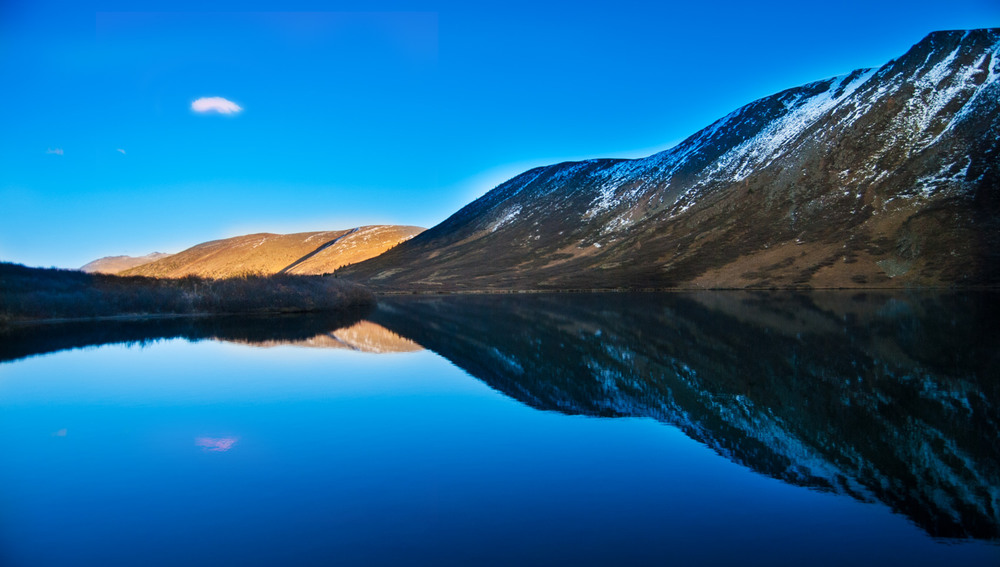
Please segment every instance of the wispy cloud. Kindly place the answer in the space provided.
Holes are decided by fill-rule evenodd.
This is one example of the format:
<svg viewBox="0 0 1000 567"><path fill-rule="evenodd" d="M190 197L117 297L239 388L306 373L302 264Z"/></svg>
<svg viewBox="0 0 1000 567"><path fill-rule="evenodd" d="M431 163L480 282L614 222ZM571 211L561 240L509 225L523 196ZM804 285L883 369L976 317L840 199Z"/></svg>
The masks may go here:
<svg viewBox="0 0 1000 567"><path fill-rule="evenodd" d="M202 437L197 437L195 440L195 445L206 451L219 452L229 451L238 440L238 437L224 437L220 438Z"/></svg>
<svg viewBox="0 0 1000 567"><path fill-rule="evenodd" d="M192 102L191 109L196 112L203 113L208 113L213 112L223 114L233 114L241 112L243 108L231 101L221 97L202 97Z"/></svg>
<svg viewBox="0 0 1000 567"><path fill-rule="evenodd" d="M123 155L127 154L125 153L127 152L123 149L119 148L115 150Z"/></svg>
<svg viewBox="0 0 1000 567"><path fill-rule="evenodd" d="M46 150L46 154L51 154L63 156L65 151L61 148L56 148L54 149L50 148Z"/></svg>

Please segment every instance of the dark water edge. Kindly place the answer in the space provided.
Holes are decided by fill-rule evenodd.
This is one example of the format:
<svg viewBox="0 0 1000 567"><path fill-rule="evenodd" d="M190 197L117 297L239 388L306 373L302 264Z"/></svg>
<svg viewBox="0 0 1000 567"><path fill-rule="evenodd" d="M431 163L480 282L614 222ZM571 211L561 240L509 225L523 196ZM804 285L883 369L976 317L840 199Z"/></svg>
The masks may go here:
<svg viewBox="0 0 1000 567"><path fill-rule="evenodd" d="M605 418L648 417L677 428L730 461L789 484L869 502L882 502L936 538L946 541L978 540L1000 542L1000 309L1000 294L993 292L710 292L684 293L383 296L374 313L115 321L19 327L0 335L0 361L100 344L149 342L169 338L232 340L251 344L300 341L367 319L436 352L500 393L538 410Z"/></svg>
<svg viewBox="0 0 1000 567"><path fill-rule="evenodd" d="M601 417L650 417L674 426L729 459L762 474L797 485L887 504L936 538L1000 540L1000 327L996 292L935 293L779 292L703 292L699 293L407 297L383 298L372 320L440 354L500 392L540 410Z"/></svg>

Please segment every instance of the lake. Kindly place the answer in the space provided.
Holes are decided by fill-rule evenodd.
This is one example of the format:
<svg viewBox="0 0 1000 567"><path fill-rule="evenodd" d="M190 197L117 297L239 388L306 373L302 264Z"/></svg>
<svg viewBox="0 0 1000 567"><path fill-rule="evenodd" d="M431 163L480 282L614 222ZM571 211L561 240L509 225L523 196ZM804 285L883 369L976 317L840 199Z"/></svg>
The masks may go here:
<svg viewBox="0 0 1000 567"><path fill-rule="evenodd" d="M543 294L383 297L376 311L336 316L183 319L31 326L0 336L0 562L4 566L109 565L999 565L1000 551L1000 305L997 293L704 292L649 294Z"/></svg>

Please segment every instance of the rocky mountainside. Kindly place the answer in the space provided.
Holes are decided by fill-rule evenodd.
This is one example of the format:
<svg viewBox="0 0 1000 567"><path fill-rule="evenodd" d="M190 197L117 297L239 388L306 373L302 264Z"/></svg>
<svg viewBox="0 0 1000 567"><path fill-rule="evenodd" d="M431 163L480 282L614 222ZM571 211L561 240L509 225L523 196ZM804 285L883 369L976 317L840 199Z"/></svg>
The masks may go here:
<svg viewBox="0 0 1000 567"><path fill-rule="evenodd" d="M936 537L998 539L1000 532L1000 386L995 378L1000 359L996 293L880 295L830 291L799 294L734 291L730 292L640 294L418 295L381 298L371 320L436 352L500 392L538 409L588 416L652 418L675 427L730 460L784 482L888 505Z"/></svg>
<svg viewBox="0 0 1000 567"><path fill-rule="evenodd" d="M138 275L160 277L183 277L189 275L220 278L252 273L266 274L283 273L310 275L329 273L344 265L372 258L422 232L424 228L409 226L375 225L337 231L313 232L282 235L266 233L253 234L203 243L163 259L120 272L120 275Z"/></svg>
<svg viewBox="0 0 1000 567"><path fill-rule="evenodd" d="M143 256L134 257L125 255L104 257L88 263L81 267L79 270L90 273L98 273L113 274L145 264L171 256L171 254L167 253L154 252Z"/></svg>
<svg viewBox="0 0 1000 567"><path fill-rule="evenodd" d="M503 288L836 287L883 287L1000 284L1000 54L1000 29L933 32L901 57L875 69L863 69L777 93L736 110L671 149L643 159L598 159L536 168L507 181L430 230L379 257L343 270L345 274L384 289L450 290Z"/></svg>

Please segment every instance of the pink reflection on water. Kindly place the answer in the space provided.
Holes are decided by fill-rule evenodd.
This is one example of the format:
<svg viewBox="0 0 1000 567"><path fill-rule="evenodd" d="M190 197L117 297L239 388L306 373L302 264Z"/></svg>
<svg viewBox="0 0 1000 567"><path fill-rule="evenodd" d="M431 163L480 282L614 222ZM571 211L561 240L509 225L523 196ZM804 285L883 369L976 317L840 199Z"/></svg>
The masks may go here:
<svg viewBox="0 0 1000 567"><path fill-rule="evenodd" d="M205 437L197 437L195 440L195 445L201 447L206 451L221 452L229 451L239 439L236 437L223 437L219 438Z"/></svg>

